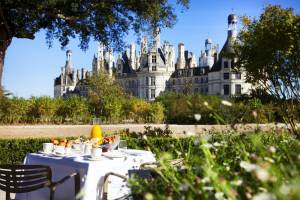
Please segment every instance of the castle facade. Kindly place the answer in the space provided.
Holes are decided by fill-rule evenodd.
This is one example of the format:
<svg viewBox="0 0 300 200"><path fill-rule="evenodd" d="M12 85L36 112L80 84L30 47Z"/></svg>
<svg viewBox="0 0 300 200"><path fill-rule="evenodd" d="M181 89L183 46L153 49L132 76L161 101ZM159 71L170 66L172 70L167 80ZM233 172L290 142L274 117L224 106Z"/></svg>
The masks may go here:
<svg viewBox="0 0 300 200"><path fill-rule="evenodd" d="M92 64L92 72L88 72L82 69L81 77L78 70L75 75L72 67L70 51L67 51L67 59L65 67L62 68L60 76L55 79L54 88L54 97L67 96L70 94L86 95L87 87L84 80L93 73L98 72L103 72L115 77L120 84L130 94L146 100L153 100L158 96L168 91L183 93L199 93L207 95L217 95L223 98L227 98L231 96L237 96L250 93L251 84L245 82L245 70L236 71L233 67L237 59L229 55L234 53L233 46L237 36L237 16L231 13L228 17L228 26L227 39L220 52L218 45L214 45L211 39L205 39L205 48L200 54L198 61L193 53L186 50L183 43L178 44L178 48L177 59L175 59L175 47L166 41L161 44L160 39L160 30L156 29L153 33L152 43L149 45L146 37L143 38L140 45L140 50L137 52L135 44L131 44L129 48L114 60L113 53L110 49L106 51L104 45L99 45L97 54L94 56Z"/></svg>

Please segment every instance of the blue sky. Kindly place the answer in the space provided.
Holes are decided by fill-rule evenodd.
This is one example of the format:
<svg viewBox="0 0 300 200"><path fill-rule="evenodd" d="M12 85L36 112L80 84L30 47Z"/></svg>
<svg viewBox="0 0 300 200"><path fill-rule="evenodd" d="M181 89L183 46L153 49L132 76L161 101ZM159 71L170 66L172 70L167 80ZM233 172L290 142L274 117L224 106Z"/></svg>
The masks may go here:
<svg viewBox="0 0 300 200"><path fill-rule="evenodd" d="M213 42L219 44L220 49L226 40L227 28L227 15L233 12L239 16L246 15L254 17L258 17L264 6L270 3L282 5L284 7L293 7L296 13L300 13L300 2L297 0L218 0L214 1L210 0L191 0L190 9L181 13L181 9L178 10L178 23L171 29L163 29L161 35L161 41L167 40L177 48L178 43L183 42L186 49L193 52L198 60L200 52L204 47L204 41L207 37L212 38ZM41 31L36 34L35 40L21 39L14 39L7 52L3 76L5 89L10 91L16 96L28 98L31 96L43 96L41 95L53 96L53 79L58 76L60 72L60 67L64 65L65 61L65 51L61 50L59 43L55 41L52 48L48 49L45 39L45 32ZM78 47L79 41L75 39L66 48L73 50L73 64L76 69L83 68L91 70L92 59L97 48L95 42L91 42L88 50L84 52ZM135 35L128 35L125 40L128 44L136 41Z"/></svg>

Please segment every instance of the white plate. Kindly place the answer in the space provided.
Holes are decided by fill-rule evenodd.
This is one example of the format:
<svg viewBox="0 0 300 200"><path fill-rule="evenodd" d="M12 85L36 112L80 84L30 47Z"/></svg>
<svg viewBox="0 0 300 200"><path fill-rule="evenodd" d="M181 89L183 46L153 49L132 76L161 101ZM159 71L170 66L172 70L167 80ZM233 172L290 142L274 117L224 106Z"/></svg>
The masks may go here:
<svg viewBox="0 0 300 200"><path fill-rule="evenodd" d="M86 159L92 161L99 161L103 159L100 157L99 158L95 157L87 156Z"/></svg>
<svg viewBox="0 0 300 200"><path fill-rule="evenodd" d="M67 155L63 154L52 153L53 156L60 157L65 157Z"/></svg>
<svg viewBox="0 0 300 200"><path fill-rule="evenodd" d="M128 149L121 149L121 151L125 153L130 155L137 156L145 155L145 151L140 150Z"/></svg>
<svg viewBox="0 0 300 200"><path fill-rule="evenodd" d="M116 151L112 151L110 152L106 152L101 154L104 156L110 158L120 158L124 157L124 154L120 152Z"/></svg>
<svg viewBox="0 0 300 200"><path fill-rule="evenodd" d="M52 155L52 152L45 152L42 150L41 150L37 152L45 155Z"/></svg>

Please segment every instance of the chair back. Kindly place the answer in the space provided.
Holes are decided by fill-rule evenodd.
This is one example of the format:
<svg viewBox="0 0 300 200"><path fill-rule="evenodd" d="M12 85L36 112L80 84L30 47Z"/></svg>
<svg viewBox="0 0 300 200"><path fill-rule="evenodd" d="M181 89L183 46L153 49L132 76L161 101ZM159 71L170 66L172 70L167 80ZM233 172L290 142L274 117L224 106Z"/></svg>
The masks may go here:
<svg viewBox="0 0 300 200"><path fill-rule="evenodd" d="M48 187L51 185L52 175L50 167L41 165L0 165L0 189L6 192L7 193L19 193L30 192L44 187Z"/></svg>

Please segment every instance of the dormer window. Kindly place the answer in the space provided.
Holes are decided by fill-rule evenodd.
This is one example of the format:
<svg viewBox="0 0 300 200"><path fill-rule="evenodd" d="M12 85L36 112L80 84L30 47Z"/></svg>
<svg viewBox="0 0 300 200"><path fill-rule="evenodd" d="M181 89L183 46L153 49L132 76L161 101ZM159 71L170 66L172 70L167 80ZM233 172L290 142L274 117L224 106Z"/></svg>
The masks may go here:
<svg viewBox="0 0 300 200"><path fill-rule="evenodd" d="M152 63L156 63L157 62L156 57L156 55L152 55Z"/></svg>

